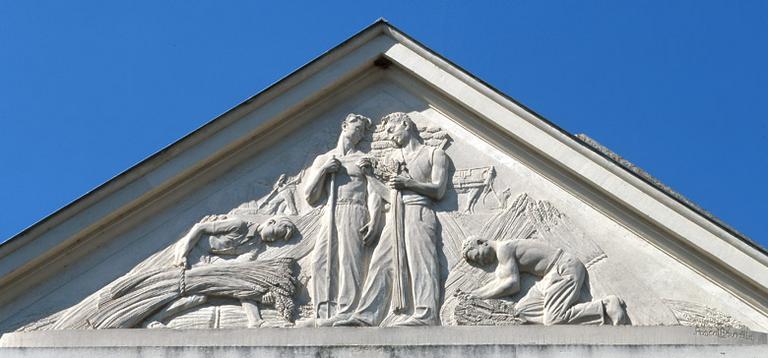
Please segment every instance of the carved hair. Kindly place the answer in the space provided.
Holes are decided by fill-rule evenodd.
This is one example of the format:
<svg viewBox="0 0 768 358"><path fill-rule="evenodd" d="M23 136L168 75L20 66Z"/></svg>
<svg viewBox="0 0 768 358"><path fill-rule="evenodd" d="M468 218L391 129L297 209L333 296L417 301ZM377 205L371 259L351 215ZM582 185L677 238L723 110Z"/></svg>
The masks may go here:
<svg viewBox="0 0 768 358"><path fill-rule="evenodd" d="M281 239L285 241L288 241L296 230L296 226L288 217L284 216L276 216L269 219L274 221L274 225L271 225L285 230L285 233L281 236L275 239ZM265 233L261 233L263 242L264 241L270 242L272 240L265 239ZM275 231L279 229L271 229Z"/></svg>
<svg viewBox="0 0 768 358"><path fill-rule="evenodd" d="M488 240L476 237L477 236L469 236L462 244L462 256L466 262L474 266L477 265L483 266L489 263L489 258L483 257L476 257L474 258L470 257L470 253L474 251L478 252L478 254L482 254L480 250L480 245L487 244Z"/></svg>
<svg viewBox="0 0 768 358"><path fill-rule="evenodd" d="M366 134L371 132L373 128L372 120L369 118L365 116L358 114L353 113L349 113L345 118L343 122L343 123L347 123L350 119L355 118L356 118L365 122L365 132Z"/></svg>
<svg viewBox="0 0 768 358"><path fill-rule="evenodd" d="M425 143L418 128L411 118L406 113L402 112L393 112L381 118L381 126L386 127L390 121L399 121L404 122L408 124L408 129L411 135L417 139L421 143Z"/></svg>

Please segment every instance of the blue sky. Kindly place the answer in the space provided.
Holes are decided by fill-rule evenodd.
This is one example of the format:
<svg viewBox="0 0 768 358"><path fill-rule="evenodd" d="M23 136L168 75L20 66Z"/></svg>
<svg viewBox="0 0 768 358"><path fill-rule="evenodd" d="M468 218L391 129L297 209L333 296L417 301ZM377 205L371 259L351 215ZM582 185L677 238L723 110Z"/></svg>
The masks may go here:
<svg viewBox="0 0 768 358"><path fill-rule="evenodd" d="M768 246L768 117L768 1L625 1L377 2L373 4L324 2L184 1L107 2L103 1L0 1L0 242L9 238L203 124L351 36L382 16L415 38L572 133L585 133L644 169L756 241Z"/></svg>

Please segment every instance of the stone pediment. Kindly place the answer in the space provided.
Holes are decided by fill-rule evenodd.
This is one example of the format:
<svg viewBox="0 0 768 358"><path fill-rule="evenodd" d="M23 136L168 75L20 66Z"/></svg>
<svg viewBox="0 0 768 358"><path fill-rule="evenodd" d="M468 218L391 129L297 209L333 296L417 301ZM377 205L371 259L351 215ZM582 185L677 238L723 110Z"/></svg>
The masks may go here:
<svg viewBox="0 0 768 358"><path fill-rule="evenodd" d="M425 325L430 326L573 325L693 326L698 333L753 341L768 329L768 257L765 250L696 210L427 49L387 23L378 22L308 65L0 246L0 328L3 332L122 328L216 329L220 328Z"/></svg>

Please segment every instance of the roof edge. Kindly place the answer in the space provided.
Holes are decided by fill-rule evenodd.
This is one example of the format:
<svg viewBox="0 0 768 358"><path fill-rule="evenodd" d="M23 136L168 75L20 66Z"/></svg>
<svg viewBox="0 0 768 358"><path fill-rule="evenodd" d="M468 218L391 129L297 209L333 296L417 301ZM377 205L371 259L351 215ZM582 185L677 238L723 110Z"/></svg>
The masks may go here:
<svg viewBox="0 0 768 358"><path fill-rule="evenodd" d="M14 251L15 242L27 235L32 234L42 226L47 225L55 225L54 220L65 220L90 206L87 200L98 200L97 195L108 195L130 183L134 179L133 175L141 175L139 171L150 165L158 165L167 160L166 156L179 147L191 141L203 131L210 129L222 119L242 109L282 84L287 80L327 57L332 53L368 33L372 35L385 32L386 27L393 27L385 18L381 17L375 21L337 45L319 55L293 71L270 84L263 89L181 137L172 143L164 147L121 172L111 178L37 221L0 243L0 259ZM9 252L2 252L10 248ZM85 207L77 208L83 204Z"/></svg>
<svg viewBox="0 0 768 358"><path fill-rule="evenodd" d="M746 243L768 256L768 250L750 238L726 223L708 211L662 182L658 179L649 173L587 135L582 133L573 136L585 146L595 151L605 157L632 174L636 176L680 203L716 224L733 235L740 238Z"/></svg>
<svg viewBox="0 0 768 358"><path fill-rule="evenodd" d="M396 38L401 37L408 40L447 64L499 96L513 103L539 120L550 128L560 133L575 143L601 156L625 172L641 180L657 191L688 209L698 216L738 239L750 247L758 251L768 260L768 249L762 246L745 235L710 213L697 204L671 190L667 191L662 188L667 186L644 171L651 178L656 180L650 180L623 165L609 155L587 143L576 135L559 126L552 121L480 78L430 48L393 25L383 20L383 24L390 30L390 35ZM670 192L677 194L673 196Z"/></svg>
<svg viewBox="0 0 768 358"><path fill-rule="evenodd" d="M567 131L544 117L431 49L408 35L383 18L378 18L375 22L276 81L257 93L148 157L35 223L0 244L0 259L12 253L21 245L26 237L33 241L39 233L46 232L46 227L54 226L76 215L89 207L102 198L109 195L131 183L151 167L160 165L188 147L227 124L227 119L233 117L266 96L310 69L351 43L367 36L375 37L378 33L383 33L402 43L404 39L418 46L420 51L425 51L451 67L451 72L456 71L478 83L472 87L483 86L483 92L489 91L521 108L542 123L579 146L587 149L601 156L618 168L638 178L655 190L670 198L699 217L716 226L758 252L768 259L768 250L713 216L705 215L706 211L686 199L671 194L652 181L625 166L618 160Z"/></svg>

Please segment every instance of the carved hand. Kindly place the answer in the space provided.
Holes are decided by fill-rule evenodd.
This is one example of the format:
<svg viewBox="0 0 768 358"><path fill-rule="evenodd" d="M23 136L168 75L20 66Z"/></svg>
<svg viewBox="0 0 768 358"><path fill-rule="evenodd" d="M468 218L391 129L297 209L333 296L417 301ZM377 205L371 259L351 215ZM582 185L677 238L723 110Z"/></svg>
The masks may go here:
<svg viewBox="0 0 768 358"><path fill-rule="evenodd" d="M375 230L372 230L373 224L369 222L369 223L365 224L359 231L364 246L370 246L374 241L373 236L374 232L373 231Z"/></svg>
<svg viewBox="0 0 768 358"><path fill-rule="evenodd" d="M487 295L483 292L482 288L477 288L479 289L472 290L468 295L469 298L480 299L485 299L488 297L484 297Z"/></svg>
<svg viewBox="0 0 768 358"><path fill-rule="evenodd" d="M390 187L397 190L402 190L411 187L414 182L414 180L413 179L402 175L398 175L398 176L393 177L389 182Z"/></svg>
<svg viewBox="0 0 768 358"><path fill-rule="evenodd" d="M372 175L373 173L373 159L369 157L364 157L359 160L356 164L361 170L365 175Z"/></svg>
<svg viewBox="0 0 768 358"><path fill-rule="evenodd" d="M174 266L186 268L187 266L187 260L186 256L183 256L179 258L175 258L174 262Z"/></svg>
<svg viewBox="0 0 768 358"><path fill-rule="evenodd" d="M331 158L324 164L322 168L325 173L334 173L338 171L341 165L340 161L334 157L332 158Z"/></svg>

